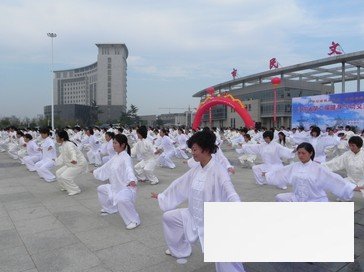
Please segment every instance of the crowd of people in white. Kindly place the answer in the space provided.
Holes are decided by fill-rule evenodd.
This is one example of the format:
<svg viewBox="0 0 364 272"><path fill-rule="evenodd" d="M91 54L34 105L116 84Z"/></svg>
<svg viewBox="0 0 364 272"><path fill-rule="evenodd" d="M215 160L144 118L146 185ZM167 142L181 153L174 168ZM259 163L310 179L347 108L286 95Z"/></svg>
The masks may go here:
<svg viewBox="0 0 364 272"><path fill-rule="evenodd" d="M172 159L183 159L190 169L186 174L171 183L163 193L152 193L152 198L156 198L163 212L163 228L168 249L166 253L179 258L188 256L192 253L190 244L199 240L203 251L203 202L208 201L240 201L229 176L235 173L235 168L224 155L221 148L224 143L226 149L235 149L242 167L252 168L256 183L260 185L269 184L285 190L289 184L293 192L276 195L276 201L328 201L327 192L335 194L340 201L352 199L355 190L364 194L364 154L362 149L364 136L364 131L356 135L349 127L327 128L325 132L314 126L305 131L302 127L290 129L282 127L278 130L258 129L204 129L196 131L182 128L156 129L142 126L132 129L116 128L101 129L97 127L83 129L79 127L69 128L52 132L48 129L28 130L9 127L0 131L0 152L7 152L11 158L25 165L29 171L36 172L46 182L58 181L59 187L71 196L82 193L76 179L79 174L92 172L95 178L105 182L96 189L101 208L101 215L119 213L127 229L133 229L140 225L141 220L135 206L138 182L148 182L152 185L158 184L159 180L154 171L156 166L174 169L176 166ZM245 271L241 263L220 263L216 265L216 271ZM178 209L178 205L188 200L188 208ZM345 178L334 172L346 171ZM93 170L89 172L89 165L94 165ZM134 166L132 158L137 162Z"/></svg>

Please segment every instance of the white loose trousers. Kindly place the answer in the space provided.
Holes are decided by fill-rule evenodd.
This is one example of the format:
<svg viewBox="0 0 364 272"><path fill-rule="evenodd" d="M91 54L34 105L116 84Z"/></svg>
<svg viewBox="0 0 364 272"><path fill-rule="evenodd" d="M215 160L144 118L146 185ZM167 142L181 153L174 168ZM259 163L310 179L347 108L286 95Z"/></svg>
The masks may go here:
<svg viewBox="0 0 364 272"><path fill-rule="evenodd" d="M136 189L129 186L126 188L118 192L116 196L113 196L112 189L110 184L104 184L97 187L98 198L103 210L104 211L111 214L118 211L126 226L132 222L136 222L134 223L140 224L140 218L135 208L136 194Z"/></svg>
<svg viewBox="0 0 364 272"><path fill-rule="evenodd" d="M50 182L55 181L55 176L51 171L54 167L55 166L55 162L52 160L47 158L41 160L35 164L35 168L39 176L45 180L45 181Z"/></svg>
<svg viewBox="0 0 364 272"><path fill-rule="evenodd" d="M67 190L69 194L78 193L81 191L78 185L75 184L74 179L85 170L85 166L77 166L73 167L65 165L60 168L56 171L56 176L60 187L63 189Z"/></svg>
<svg viewBox="0 0 364 272"><path fill-rule="evenodd" d="M187 211L188 207L183 209L177 209L168 211L163 214L163 227L165 240L169 250L174 257L178 258L182 258L190 256L192 251L191 244L197 241L197 239L194 241L188 241L185 233L183 221L182 216L183 218L182 212L183 210ZM243 272L245 271L242 263L233 263L226 262L222 263L215 263L215 268L217 272ZM195 237L198 238L198 236Z"/></svg>

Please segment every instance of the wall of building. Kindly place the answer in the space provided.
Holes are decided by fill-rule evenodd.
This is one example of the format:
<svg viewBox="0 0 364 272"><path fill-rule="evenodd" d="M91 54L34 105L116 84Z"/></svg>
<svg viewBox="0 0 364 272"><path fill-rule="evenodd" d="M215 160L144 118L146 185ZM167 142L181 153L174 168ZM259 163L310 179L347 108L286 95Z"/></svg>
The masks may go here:
<svg viewBox="0 0 364 272"><path fill-rule="evenodd" d="M127 95L126 96L127 88L127 64L128 50L125 44L95 44L98 48L97 62L87 66L74 69L64 70L54 72L53 88L54 98L54 105L77 105L98 106L98 119L102 122L113 122L119 120L123 111L126 111Z"/></svg>
<svg viewBox="0 0 364 272"><path fill-rule="evenodd" d="M240 99L247 107L247 109L252 118L256 122L260 122L263 126L270 127L274 126L273 121L274 91L274 86L270 83L262 83L235 89L228 92L236 98ZM282 83L276 88L277 94L277 121L276 126L284 126L289 127L291 123L291 112L292 98L295 97L332 93L334 92L334 87L325 85L308 82L289 80L282 80ZM222 118L222 114L216 115L213 113L217 110L212 110L213 114L212 115L213 119L212 126L237 127L235 128L243 127L244 123L240 116L232 109L228 107L226 110L226 118ZM210 126L208 116L208 112L203 117L201 126ZM227 107L225 106L219 105L218 107Z"/></svg>

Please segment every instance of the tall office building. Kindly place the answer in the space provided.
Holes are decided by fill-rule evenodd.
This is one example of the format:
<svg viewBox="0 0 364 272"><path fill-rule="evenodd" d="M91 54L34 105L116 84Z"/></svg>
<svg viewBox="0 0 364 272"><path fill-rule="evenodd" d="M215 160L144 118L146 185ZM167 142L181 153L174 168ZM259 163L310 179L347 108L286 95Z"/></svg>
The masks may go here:
<svg viewBox="0 0 364 272"><path fill-rule="evenodd" d="M125 44L96 44L98 51L97 62L84 67L66 70L62 70L54 71L54 79L53 86L55 111L55 117L64 120L79 120L80 123L91 123L95 120L89 120L91 115L90 112L96 111L98 120L102 122L112 122L117 121L126 109L127 97L127 87L126 78L128 50ZM50 116L51 111L50 106L45 106L45 117Z"/></svg>

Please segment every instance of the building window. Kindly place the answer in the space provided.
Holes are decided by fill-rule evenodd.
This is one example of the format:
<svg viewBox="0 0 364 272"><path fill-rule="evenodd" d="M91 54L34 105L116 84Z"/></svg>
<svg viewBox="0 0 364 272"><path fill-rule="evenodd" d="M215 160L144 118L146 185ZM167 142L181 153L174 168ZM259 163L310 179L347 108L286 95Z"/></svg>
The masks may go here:
<svg viewBox="0 0 364 272"><path fill-rule="evenodd" d="M235 128L235 118L231 118L230 121L230 126L233 128Z"/></svg>
<svg viewBox="0 0 364 272"><path fill-rule="evenodd" d="M109 56L108 61L108 63L111 63L111 58Z"/></svg>

